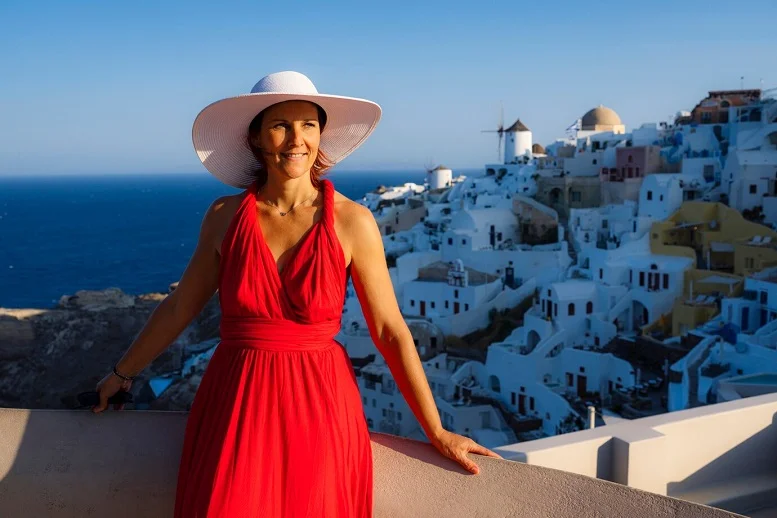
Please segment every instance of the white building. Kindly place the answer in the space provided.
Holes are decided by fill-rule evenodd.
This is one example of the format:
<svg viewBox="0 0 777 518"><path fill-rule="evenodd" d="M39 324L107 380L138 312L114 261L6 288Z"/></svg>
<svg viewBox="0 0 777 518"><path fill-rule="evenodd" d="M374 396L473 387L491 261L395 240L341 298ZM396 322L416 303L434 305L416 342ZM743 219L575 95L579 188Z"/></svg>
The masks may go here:
<svg viewBox="0 0 777 518"><path fill-rule="evenodd" d="M451 169L441 165L440 165L428 172L427 177L427 181L430 189L433 190L440 189L452 186L453 180L453 174Z"/></svg>
<svg viewBox="0 0 777 518"><path fill-rule="evenodd" d="M518 118L513 125L504 130L505 141L504 148L504 164L511 164L516 163L521 159L526 159L532 156L532 131Z"/></svg>

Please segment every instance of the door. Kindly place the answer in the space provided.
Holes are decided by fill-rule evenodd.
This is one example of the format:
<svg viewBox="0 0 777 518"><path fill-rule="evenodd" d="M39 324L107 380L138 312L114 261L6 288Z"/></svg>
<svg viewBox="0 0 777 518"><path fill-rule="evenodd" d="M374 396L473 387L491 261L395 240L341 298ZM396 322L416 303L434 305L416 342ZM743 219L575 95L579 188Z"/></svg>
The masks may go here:
<svg viewBox="0 0 777 518"><path fill-rule="evenodd" d="M458 314L460 310L460 303L458 302L454 302L454 314Z"/></svg>
<svg viewBox="0 0 777 518"><path fill-rule="evenodd" d="M520 396L519 394L519 399L518 412L521 414L526 414L526 396L522 394Z"/></svg>
<svg viewBox="0 0 777 518"><path fill-rule="evenodd" d="M425 301L420 301L420 314L421 316L425 316L425 310L426 304L425 306Z"/></svg>
<svg viewBox="0 0 777 518"><path fill-rule="evenodd" d="M580 397L585 397L585 395L587 391L587 377L585 376L579 375L577 376L578 380L578 386L577 395Z"/></svg>
<svg viewBox="0 0 777 518"><path fill-rule="evenodd" d="M746 332L749 328L749 307L744 307L742 308L741 317L741 330Z"/></svg>

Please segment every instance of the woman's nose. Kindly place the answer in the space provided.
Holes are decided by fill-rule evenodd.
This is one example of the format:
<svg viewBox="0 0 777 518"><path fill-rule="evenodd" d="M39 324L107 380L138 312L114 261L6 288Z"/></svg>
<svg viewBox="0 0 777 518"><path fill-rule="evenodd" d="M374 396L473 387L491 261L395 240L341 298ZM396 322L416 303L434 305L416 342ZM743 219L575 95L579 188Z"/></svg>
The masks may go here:
<svg viewBox="0 0 777 518"><path fill-rule="evenodd" d="M302 133L302 128L292 127L290 138L291 143L296 146L304 144L303 134Z"/></svg>

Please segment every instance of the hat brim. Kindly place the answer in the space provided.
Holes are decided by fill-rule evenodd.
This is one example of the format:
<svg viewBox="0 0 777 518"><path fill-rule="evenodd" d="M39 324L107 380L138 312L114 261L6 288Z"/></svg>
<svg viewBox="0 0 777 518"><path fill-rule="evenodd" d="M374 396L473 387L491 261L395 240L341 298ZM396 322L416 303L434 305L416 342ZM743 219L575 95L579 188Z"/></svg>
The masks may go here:
<svg viewBox="0 0 777 518"><path fill-rule="evenodd" d="M377 126L381 116L381 107L375 103L364 99L324 94L273 93L244 94L216 101L202 110L195 119L192 131L193 144L199 158L207 170L223 182L234 187L245 188L254 183L256 171L260 166L247 144L246 140L249 124L258 113L270 106L284 101L297 100L309 101L319 105L327 113L327 122L322 133L319 147L333 164L341 161L361 145Z"/></svg>

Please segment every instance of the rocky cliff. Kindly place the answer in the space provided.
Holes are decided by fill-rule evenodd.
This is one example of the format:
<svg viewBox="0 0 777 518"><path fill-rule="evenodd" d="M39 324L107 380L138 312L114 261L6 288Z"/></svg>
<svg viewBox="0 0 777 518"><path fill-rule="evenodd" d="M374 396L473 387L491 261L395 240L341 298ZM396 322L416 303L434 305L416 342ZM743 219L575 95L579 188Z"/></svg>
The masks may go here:
<svg viewBox="0 0 777 518"><path fill-rule="evenodd" d="M156 293L133 296L114 288L101 291L80 291L71 296L63 296L55 308L47 309L0 309L0 407L35 408L74 408L77 404L75 396L80 392L92 390L124 353L156 307L168 294ZM180 369L188 347L217 337L221 312L215 295L201 313L165 351L143 371L133 385L132 391L137 397L151 378ZM193 374L175 383L152 407L158 409L180 409L189 406L200 377L196 368Z"/></svg>

